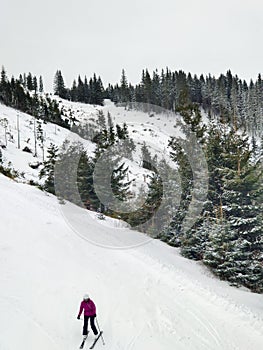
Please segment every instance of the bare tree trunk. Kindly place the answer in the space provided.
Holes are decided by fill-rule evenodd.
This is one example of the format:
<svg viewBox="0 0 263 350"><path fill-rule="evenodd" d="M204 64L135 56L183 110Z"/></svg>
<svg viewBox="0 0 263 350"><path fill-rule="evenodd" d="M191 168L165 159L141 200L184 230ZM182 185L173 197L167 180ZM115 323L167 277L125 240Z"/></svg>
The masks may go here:
<svg viewBox="0 0 263 350"><path fill-rule="evenodd" d="M19 118L19 114L17 114L17 127L18 141L18 149L20 149L20 133Z"/></svg>

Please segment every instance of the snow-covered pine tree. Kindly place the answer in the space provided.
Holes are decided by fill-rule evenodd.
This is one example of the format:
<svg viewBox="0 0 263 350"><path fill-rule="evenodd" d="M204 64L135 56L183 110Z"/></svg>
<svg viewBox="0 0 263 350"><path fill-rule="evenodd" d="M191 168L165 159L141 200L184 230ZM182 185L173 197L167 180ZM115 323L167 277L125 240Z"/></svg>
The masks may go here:
<svg viewBox="0 0 263 350"><path fill-rule="evenodd" d="M86 151L82 148L80 148L79 160L77 172L77 183L79 194L81 198L83 204L87 209L92 210L96 210L101 206L94 190L93 178L94 166L93 160L88 156Z"/></svg>
<svg viewBox="0 0 263 350"><path fill-rule="evenodd" d="M214 218L212 223L204 258L204 262L212 268L214 272L224 279L228 280L234 284L239 285L243 285L255 291L263 291L262 250L262 218L260 215L260 207L257 199L260 186L259 179L255 172L255 168L250 162L250 153L248 139L233 129L222 133L221 143L217 149L218 153L218 162L214 164L213 171L215 183L212 181L213 190L211 198L214 205Z"/></svg>
<svg viewBox="0 0 263 350"><path fill-rule="evenodd" d="M53 144L50 144L50 146L47 151L47 159L44 163L44 165L39 174L40 179L44 178L45 180L43 187L46 191L55 194L54 173L55 165L58 158L58 147Z"/></svg>
<svg viewBox="0 0 263 350"><path fill-rule="evenodd" d="M130 100L129 91L128 83L125 71L126 70L122 69L120 85L120 98L119 102L123 103L127 103Z"/></svg>
<svg viewBox="0 0 263 350"><path fill-rule="evenodd" d="M178 172L180 177L181 193L180 204L174 215L171 225L173 237L168 241L172 244L174 244L179 247L183 241L185 249L187 246L191 247L191 244L186 237L183 239L183 235L184 234L182 225L187 214L188 209L192 198L191 192L193 187L193 175L190 163L186 153L181 143L180 143L175 139L171 139L168 145L172 148L172 152L170 154L171 158L178 166Z"/></svg>
<svg viewBox="0 0 263 350"><path fill-rule="evenodd" d="M29 72L26 79L26 86L28 90L33 91L34 89L33 82L33 78L31 73Z"/></svg>
<svg viewBox="0 0 263 350"><path fill-rule="evenodd" d="M259 186L257 177L254 170L254 166L249 165L242 169L239 174L234 174L229 178L226 179L222 196L223 208L227 222L229 223L229 228L235 235L232 248L228 263L233 263L227 268L233 273L229 280L235 283L246 286L252 290L259 292L263 292L263 257L262 253L263 245L263 227L260 207L257 199Z"/></svg>
<svg viewBox="0 0 263 350"><path fill-rule="evenodd" d="M203 261L207 266L211 268L214 273L221 279L229 279L234 276L231 271L227 268L231 265L228 260L231 259L231 250L233 247L233 242L235 238L235 234L230 230L228 222L224 218L220 219L209 219L203 222L203 231L208 237L205 247L203 257Z"/></svg>
<svg viewBox="0 0 263 350"><path fill-rule="evenodd" d="M62 98L67 98L67 90L65 86L64 80L62 74L60 70L57 70L54 79L54 94L57 95Z"/></svg>
<svg viewBox="0 0 263 350"><path fill-rule="evenodd" d="M115 197L121 201L125 201L127 198L129 188L131 183L132 182L128 180L128 173L129 167L125 166L125 162L123 162L115 168L113 170L111 180L111 187L112 191L115 196Z"/></svg>

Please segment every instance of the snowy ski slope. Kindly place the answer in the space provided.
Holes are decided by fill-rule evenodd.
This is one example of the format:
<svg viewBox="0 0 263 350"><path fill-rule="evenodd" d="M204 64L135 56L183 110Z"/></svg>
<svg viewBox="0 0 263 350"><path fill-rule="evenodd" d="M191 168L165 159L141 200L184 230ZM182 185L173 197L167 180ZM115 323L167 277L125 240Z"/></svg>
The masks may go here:
<svg viewBox="0 0 263 350"><path fill-rule="evenodd" d="M67 223L57 199L40 191L33 187L10 180L1 175L0 180L1 195L0 210L1 216L0 263L0 349L5 350L18 349L22 350L37 349L62 350L77 349L80 343L82 323L76 319L80 301L84 293L88 292L97 304L97 314L100 325L103 330L106 343L105 348L100 341L96 344L96 349L163 350L171 349L188 350L261 350L263 340L263 309L262 296L230 287L227 283L216 280L201 266L180 256L177 250L155 240L146 240L143 234L122 227L112 219L108 219L103 225L86 210L66 204L68 211L73 210L85 224L86 239L77 235ZM135 245L140 242L139 246L129 249L110 249L103 246L103 236L108 243L112 241L112 247L122 246L125 241ZM100 245L94 243L98 234L102 240Z"/></svg>
<svg viewBox="0 0 263 350"><path fill-rule="evenodd" d="M243 289L236 289L216 279L201 264L182 258L178 250L125 227L124 223L109 218L99 221L95 214L69 204L61 206L55 197L46 194L33 187L10 180L1 175L0 180L1 197L0 206L1 219L0 260L0 350L12 350L18 348L22 350L62 350L77 349L81 341L82 322L76 319L80 301L84 293L89 293L97 305L98 320L103 331L106 343L105 348L100 341L96 345L96 349L127 350L165 350L169 349L188 350L261 350L263 341L263 297ZM177 121L160 116L152 116L116 107L108 101L101 107L62 101L63 108L81 121L96 117L98 109L111 113L114 123L127 122L129 130L139 146L144 140L160 153L165 152L170 131L180 132L174 128ZM19 182L38 181L38 171L28 165L42 160L41 147L37 146L37 157L21 150L26 146L34 151L33 117L0 104L0 117L8 120L7 148L2 150L4 159L12 162L14 168L24 173L24 178L20 177ZM60 146L67 137L81 140L68 131L52 124L42 124L45 137L45 154L50 142ZM144 172L139 166L139 159L129 163L134 178L140 179L136 189L143 183ZM19 114L19 122L21 149L17 148L17 120ZM94 144L85 140L85 146L90 154L94 149ZM4 128L0 126L0 144L5 144ZM86 349L93 340L88 338Z"/></svg>

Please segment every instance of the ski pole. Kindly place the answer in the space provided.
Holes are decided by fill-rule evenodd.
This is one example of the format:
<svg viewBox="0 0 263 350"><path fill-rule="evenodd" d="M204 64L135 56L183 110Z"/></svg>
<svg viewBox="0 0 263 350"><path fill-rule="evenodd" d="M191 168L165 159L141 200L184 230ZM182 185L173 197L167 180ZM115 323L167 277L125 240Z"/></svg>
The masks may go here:
<svg viewBox="0 0 263 350"><path fill-rule="evenodd" d="M99 332L100 333L101 332L97 318L96 316L96 321ZM105 340L104 342L103 334L101 334L101 337L103 345L105 345Z"/></svg>

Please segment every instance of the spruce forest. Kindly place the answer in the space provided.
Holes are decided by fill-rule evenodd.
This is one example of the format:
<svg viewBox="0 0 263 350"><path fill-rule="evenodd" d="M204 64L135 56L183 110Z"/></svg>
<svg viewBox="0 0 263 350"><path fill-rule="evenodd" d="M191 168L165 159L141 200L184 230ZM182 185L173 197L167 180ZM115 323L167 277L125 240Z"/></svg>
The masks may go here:
<svg viewBox="0 0 263 350"><path fill-rule="evenodd" d="M78 124L74 118L64 114L63 110L51 94L45 93L42 76L38 78L29 73L9 80L4 68L2 68L0 86L0 102L30 115L45 122L51 122L66 128L95 144L95 154L87 154L81 144L64 144L63 152L53 143L48 150L48 154L39 171L39 178L46 180L40 188L56 195L53 176L55 165L67 158L79 158L77 181L81 204L70 189L72 175L70 168L67 173L60 173L62 183L69 183L68 190L60 200L68 200L78 205L84 205L87 209L99 212L102 218L106 215L123 220L142 231L175 247L179 247L182 254L188 258L201 261L219 278L228 281L235 286L243 286L257 293L263 293L263 174L262 170L263 152L263 84L260 73L256 81L247 82L229 72L218 77L190 75L182 71L171 72L168 68L160 72L143 70L140 81L137 85L130 84L123 69L119 84L104 86L101 78L95 74L90 78L77 76L71 87L66 87L61 70L57 71L54 78L54 94L63 99L95 105L103 105L105 99L109 99L117 105L124 105L129 109L140 103L159 106L180 115L185 123L195 135L205 154L209 176L207 197L193 225L186 231L182 225L188 212L192 197L194 177L191 165L183 147L176 139L171 137L169 141L170 159L178 165L181 184L181 193L180 202L177 208L168 205L163 209L172 213L172 220L164 225L157 221L149 220L162 201L163 191L163 180L156 168L161 169L168 179L172 175L164 159L155 159L145 144L141 147L142 165L151 174L145 201L139 210L128 213L120 213L110 209L110 204L101 203L94 188L93 175L97 160L108 148L125 141L126 153L132 162L136 147L126 125L114 124L112 116L98 112L96 126ZM113 155L108 158L108 168L111 173L111 188L116 197L125 202L129 197L130 182L127 178L128 167L123 159L122 154ZM6 175L11 174L3 165L0 150L0 171ZM170 193L171 201L177 189ZM202 115L206 115L206 123L203 122ZM105 175L101 172L102 182ZM5 122L0 116L1 124ZM154 163L159 164L155 169Z"/></svg>

